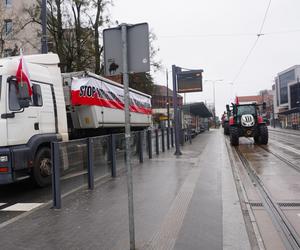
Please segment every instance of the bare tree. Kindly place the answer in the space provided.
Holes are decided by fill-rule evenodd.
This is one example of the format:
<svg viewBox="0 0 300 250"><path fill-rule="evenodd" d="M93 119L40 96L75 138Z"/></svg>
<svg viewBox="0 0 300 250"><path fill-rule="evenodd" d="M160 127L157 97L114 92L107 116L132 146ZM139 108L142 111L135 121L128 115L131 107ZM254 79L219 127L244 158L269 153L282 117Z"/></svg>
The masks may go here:
<svg viewBox="0 0 300 250"><path fill-rule="evenodd" d="M112 1L110 0L92 0L91 3L91 7L96 10L96 14L95 16L91 15L89 15L90 22L93 28L94 32L94 45L95 51L94 55L95 59L95 73L100 75L101 71L101 63L100 61L103 50L103 45L101 45L100 40L101 35L100 30L100 29L109 24L110 24L110 20L109 16L106 12L107 8L112 5Z"/></svg>

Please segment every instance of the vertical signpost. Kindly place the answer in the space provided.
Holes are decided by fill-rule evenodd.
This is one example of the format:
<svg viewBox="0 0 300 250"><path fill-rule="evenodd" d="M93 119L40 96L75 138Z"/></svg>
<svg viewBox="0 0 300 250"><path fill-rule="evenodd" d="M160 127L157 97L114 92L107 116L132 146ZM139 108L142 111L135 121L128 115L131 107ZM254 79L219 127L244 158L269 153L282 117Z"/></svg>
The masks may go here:
<svg viewBox="0 0 300 250"><path fill-rule="evenodd" d="M174 109L175 131L175 155L178 156L182 154L180 150L180 136L181 122L180 115L178 111L178 102L177 93L181 93L196 92L202 91L202 74L203 70L187 70L183 71L182 68L172 65L173 88L173 105Z"/></svg>
<svg viewBox="0 0 300 250"><path fill-rule="evenodd" d="M127 173L128 206L129 222L130 250L135 250L135 236L134 217L133 194L132 167L131 163L130 140L131 136L130 125L130 104L129 81L128 73L146 72L150 70L149 55L149 29L147 23L133 25L123 24L115 28L104 30L103 34L104 40L104 58L106 75L117 75L122 73L123 77L124 91L125 117L125 161Z"/></svg>
<svg viewBox="0 0 300 250"><path fill-rule="evenodd" d="M174 123L175 131L175 155L177 156L182 155L179 144L180 144L179 139L179 127L180 121L179 123L178 107L177 88L177 67L174 65L172 65L172 69L173 87L173 101L174 115L175 125Z"/></svg>

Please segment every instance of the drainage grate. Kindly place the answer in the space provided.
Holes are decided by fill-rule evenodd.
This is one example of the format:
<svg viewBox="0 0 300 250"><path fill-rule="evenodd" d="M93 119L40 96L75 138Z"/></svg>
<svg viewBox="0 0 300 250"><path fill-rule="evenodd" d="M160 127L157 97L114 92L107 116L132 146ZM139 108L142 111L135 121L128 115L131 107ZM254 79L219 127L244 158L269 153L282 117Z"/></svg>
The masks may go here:
<svg viewBox="0 0 300 250"><path fill-rule="evenodd" d="M263 207L263 204L260 202L251 202L249 203L251 207Z"/></svg>
<svg viewBox="0 0 300 250"><path fill-rule="evenodd" d="M281 207L300 207L300 202L280 202L278 203L277 204Z"/></svg>

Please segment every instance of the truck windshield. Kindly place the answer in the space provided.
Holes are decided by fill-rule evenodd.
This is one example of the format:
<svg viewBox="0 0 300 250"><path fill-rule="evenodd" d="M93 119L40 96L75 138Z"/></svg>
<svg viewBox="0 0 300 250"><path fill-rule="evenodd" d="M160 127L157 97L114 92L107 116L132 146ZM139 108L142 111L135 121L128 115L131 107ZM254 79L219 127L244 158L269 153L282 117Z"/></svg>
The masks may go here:
<svg viewBox="0 0 300 250"><path fill-rule="evenodd" d="M238 116L244 115L245 114L249 114L254 115L256 114L256 110L254 105L253 107L252 105L250 106L239 106L237 107L238 111Z"/></svg>

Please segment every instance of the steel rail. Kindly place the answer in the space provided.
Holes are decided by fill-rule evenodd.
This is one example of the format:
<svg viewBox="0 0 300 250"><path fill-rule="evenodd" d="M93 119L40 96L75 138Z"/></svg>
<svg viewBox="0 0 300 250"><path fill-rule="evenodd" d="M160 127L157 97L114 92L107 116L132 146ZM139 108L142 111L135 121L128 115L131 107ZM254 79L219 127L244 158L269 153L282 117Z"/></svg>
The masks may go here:
<svg viewBox="0 0 300 250"><path fill-rule="evenodd" d="M270 129L267 130L270 132L276 134L277 133L282 134L295 135L293 136L299 137L300 136L300 132L299 134L297 133L293 133L289 131L282 131Z"/></svg>
<svg viewBox="0 0 300 250"><path fill-rule="evenodd" d="M267 152L271 154L283 162L297 171L300 172L300 167L297 165L291 162L288 158L284 157L277 153L276 153L268 148L264 145L254 144L256 145L260 148ZM253 142L250 138L246 138L250 141Z"/></svg>
<svg viewBox="0 0 300 250"><path fill-rule="evenodd" d="M240 150L236 146L235 150L244 167L246 168L248 172L250 177L255 184L258 189L260 194L261 194L262 200L264 207L270 216L274 224L281 236L284 244L287 249L300 249L300 238L296 231L290 223L282 211L279 206L273 199L265 187L263 183L251 166L249 162Z"/></svg>
<svg viewBox="0 0 300 250"><path fill-rule="evenodd" d="M258 146L267 152L273 155L277 158L284 162L285 163L289 166L296 170L296 171L300 172L300 167L293 163L288 159L278 154L262 145L260 145Z"/></svg>

